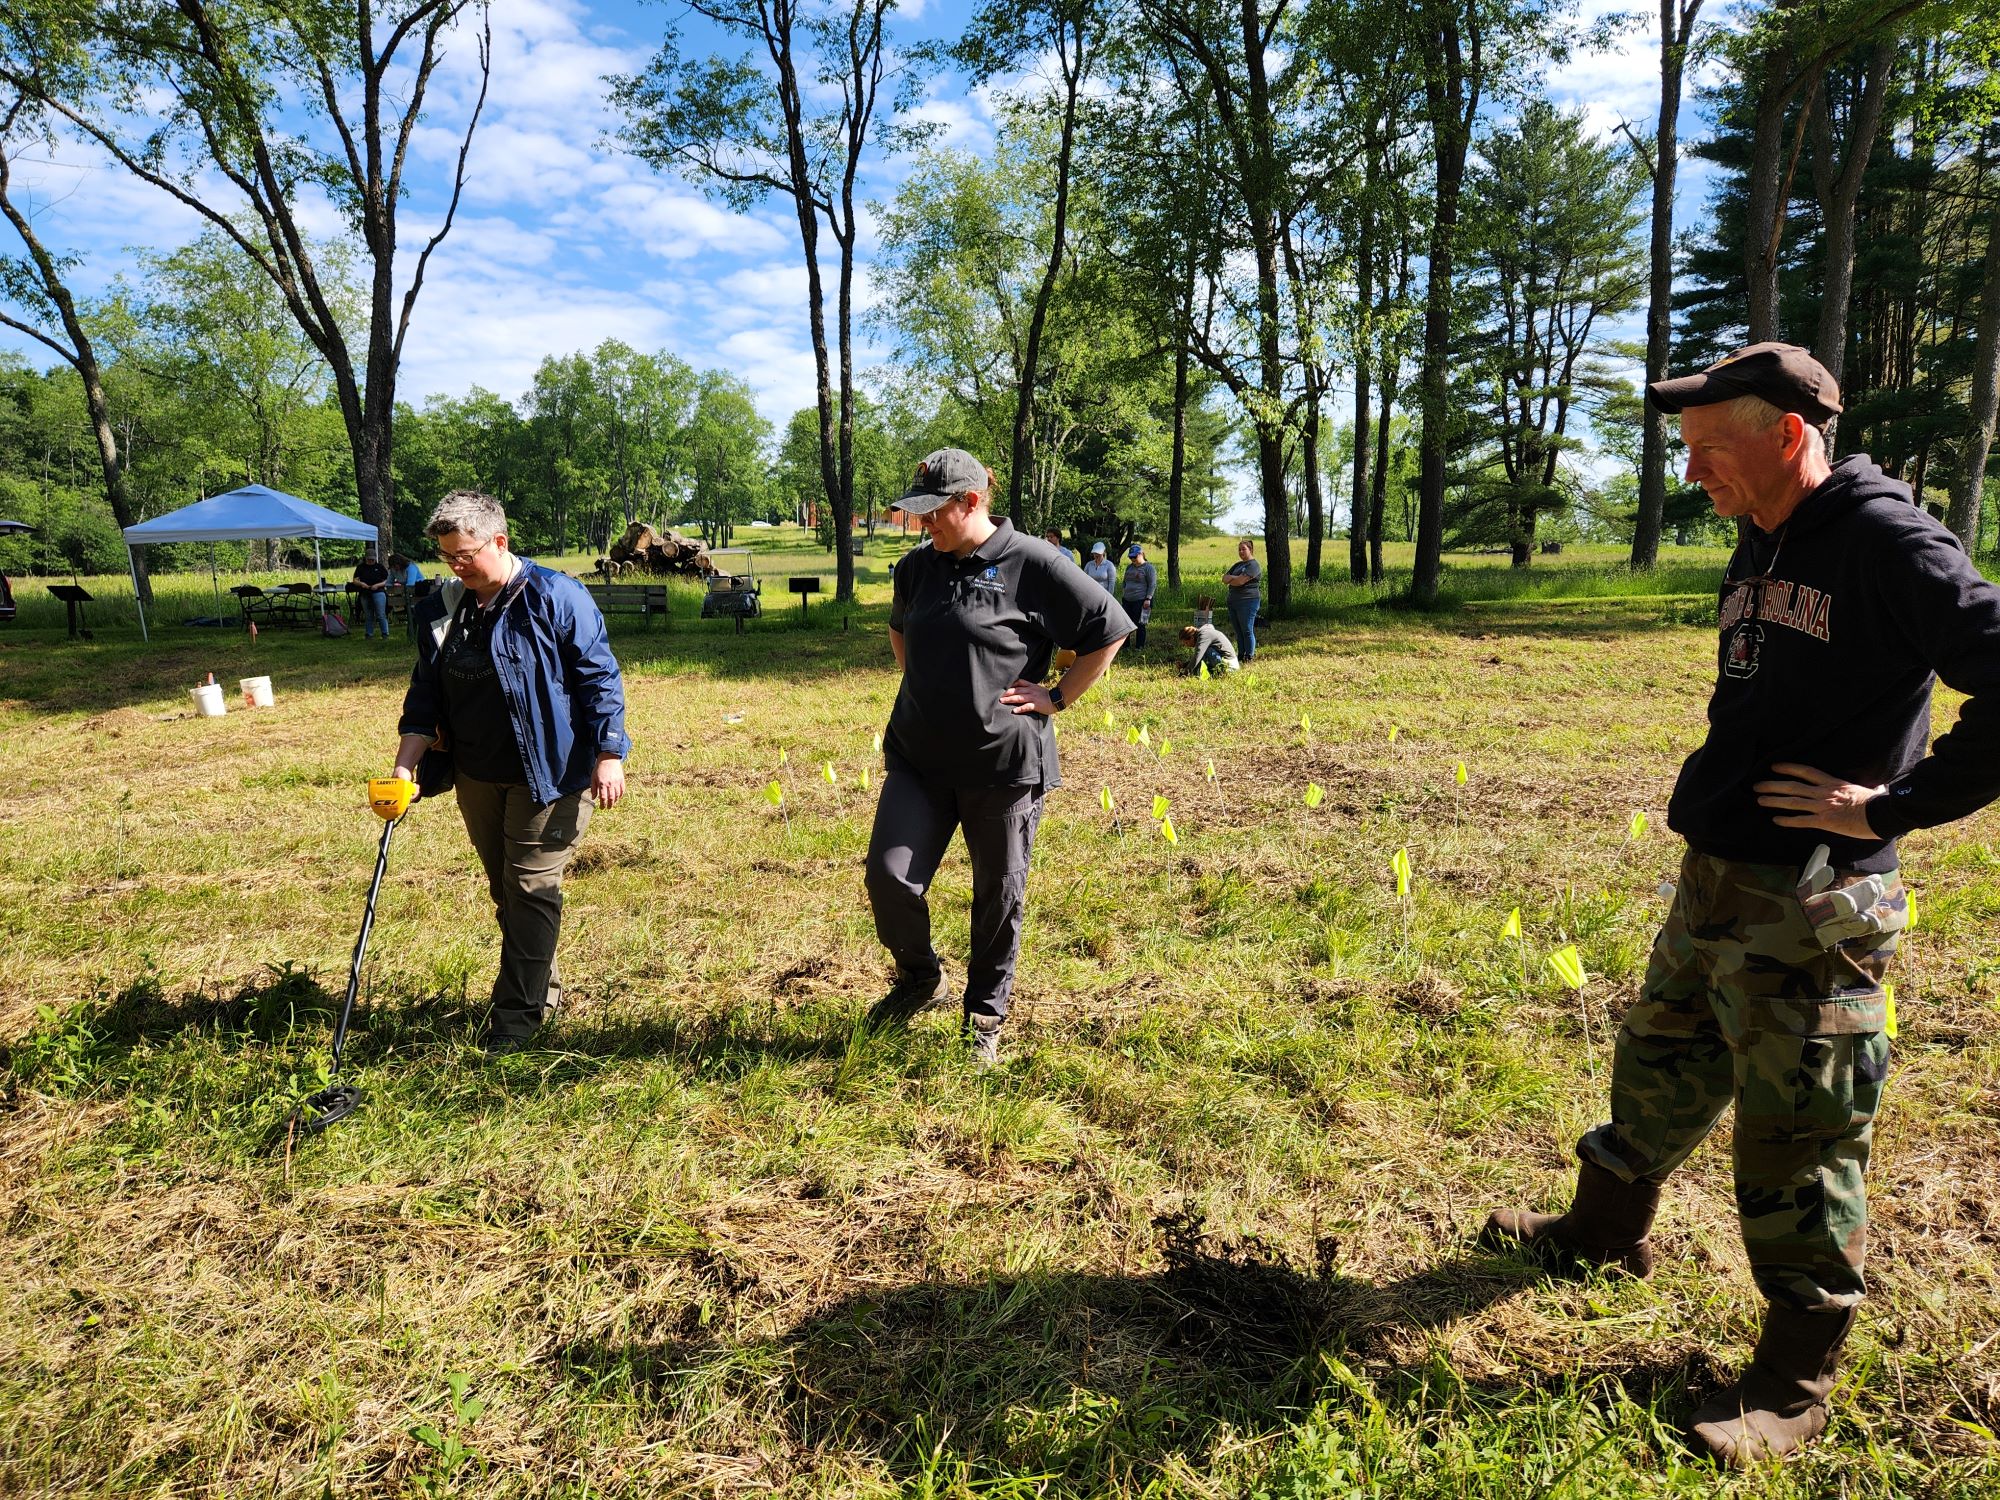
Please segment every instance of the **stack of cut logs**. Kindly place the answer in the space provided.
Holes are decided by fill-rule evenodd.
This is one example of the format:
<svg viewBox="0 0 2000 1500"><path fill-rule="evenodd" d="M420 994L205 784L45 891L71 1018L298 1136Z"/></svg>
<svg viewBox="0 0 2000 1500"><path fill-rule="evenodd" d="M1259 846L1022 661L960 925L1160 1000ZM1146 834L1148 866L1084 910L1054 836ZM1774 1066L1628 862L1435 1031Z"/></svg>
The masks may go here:
<svg viewBox="0 0 2000 1500"><path fill-rule="evenodd" d="M670 528L663 533L644 523L634 521L608 550L608 557L598 560L597 568L608 578L630 575L664 575L705 576L714 571L705 544Z"/></svg>

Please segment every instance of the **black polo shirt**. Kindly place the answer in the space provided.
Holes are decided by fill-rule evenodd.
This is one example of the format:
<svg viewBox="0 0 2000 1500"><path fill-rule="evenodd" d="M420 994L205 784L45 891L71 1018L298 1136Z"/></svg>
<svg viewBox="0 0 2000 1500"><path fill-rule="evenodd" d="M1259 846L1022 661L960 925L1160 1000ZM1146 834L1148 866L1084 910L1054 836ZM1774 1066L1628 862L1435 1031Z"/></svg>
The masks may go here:
<svg viewBox="0 0 2000 1500"><path fill-rule="evenodd" d="M996 532L963 560L927 544L907 553L896 566L890 625L904 636L905 672L884 739L886 751L926 778L950 786L1061 785L1056 744L1046 715L1014 713L999 697L1015 680L1041 681L1058 648L1087 655L1123 638L1136 628L1115 599L1047 542L1020 536L1006 518L995 518Z"/></svg>

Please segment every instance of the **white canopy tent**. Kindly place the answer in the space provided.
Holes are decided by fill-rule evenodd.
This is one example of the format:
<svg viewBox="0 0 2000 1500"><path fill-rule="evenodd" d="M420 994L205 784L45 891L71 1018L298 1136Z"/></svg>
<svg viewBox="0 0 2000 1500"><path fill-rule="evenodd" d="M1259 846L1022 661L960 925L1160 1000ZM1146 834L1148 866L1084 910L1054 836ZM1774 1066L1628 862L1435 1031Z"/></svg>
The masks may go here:
<svg viewBox="0 0 2000 1500"><path fill-rule="evenodd" d="M318 551L320 540L378 541L378 533L372 525L258 484L195 502L181 509L123 529L137 595L136 547L171 542L312 538L316 577L325 584ZM142 601L138 609L143 638L150 640Z"/></svg>

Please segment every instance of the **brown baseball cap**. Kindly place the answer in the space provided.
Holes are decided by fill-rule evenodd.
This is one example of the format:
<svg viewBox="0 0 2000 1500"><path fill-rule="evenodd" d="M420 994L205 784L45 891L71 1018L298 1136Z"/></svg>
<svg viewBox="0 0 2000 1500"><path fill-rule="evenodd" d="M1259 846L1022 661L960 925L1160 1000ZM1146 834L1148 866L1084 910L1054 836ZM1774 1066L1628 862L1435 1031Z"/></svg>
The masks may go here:
<svg viewBox="0 0 2000 1500"><path fill-rule="evenodd" d="M1746 396L1757 396L1780 410L1797 414L1815 426L1843 411L1838 386L1832 374L1808 350L1795 345L1767 341L1744 348L1698 374L1654 382L1645 387L1649 401L1662 412L1677 413L1687 408L1717 404Z"/></svg>

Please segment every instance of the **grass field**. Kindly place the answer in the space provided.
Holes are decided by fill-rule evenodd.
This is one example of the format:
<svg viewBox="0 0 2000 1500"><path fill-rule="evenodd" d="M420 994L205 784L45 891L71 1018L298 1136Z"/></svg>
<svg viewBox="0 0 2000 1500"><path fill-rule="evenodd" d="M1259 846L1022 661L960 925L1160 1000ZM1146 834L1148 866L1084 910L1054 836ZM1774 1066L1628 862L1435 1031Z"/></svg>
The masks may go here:
<svg viewBox="0 0 2000 1500"><path fill-rule="evenodd" d="M263 1150L270 1128L318 1077L378 835L360 784L387 764L407 646L165 626L146 649L103 579L95 642L72 644L32 582L0 646L0 1243L0 1493L174 1496L1235 1496L1987 1495L2000 1491L1995 1004L2000 821L1988 814L1905 843L1921 921L1897 967L1901 1035L1873 1173L1873 1284L1826 1442L1781 1473L1719 1479L1675 1434L1746 1351L1759 1311L1733 1225L1726 1138L1706 1144L1670 1189L1654 1280L1560 1284L1470 1244L1489 1206L1564 1202L1575 1135L1600 1117L1611 1029L1634 996L1679 847L1662 825L1674 768L1702 734L1717 553L1690 555L1637 583L1591 553L1521 581L1487 559L1454 559L1455 612L1412 617L1344 585L1305 592L1301 620L1271 625L1253 674L1207 685L1178 677L1161 631L1060 724L1066 780L1043 827L1007 1062L979 1075L943 1020L869 1040L853 1024L886 980L859 877L873 799L858 783L893 697L880 549L865 559L861 604L796 627L782 576L828 562L793 536L758 538L773 613L739 637L717 622L616 620L635 743L628 799L593 824L567 885L566 1008L542 1051L490 1061L470 1044L498 943L454 810L420 805L397 836L350 1058L368 1101L354 1120L288 1154ZM273 676L275 708L193 719L185 690L204 674ZM933 893L947 958L964 952L967 868L954 852ZM1591 976L1580 1003L1544 963L1575 942ZM201 610L207 579L161 581L167 620ZM1221 538L1190 549L1189 579L1230 555ZM1388 874L1399 847L1415 868L1407 903ZM1168 797L1177 845L1146 814ZM1518 904L1525 948L1499 936Z"/></svg>

